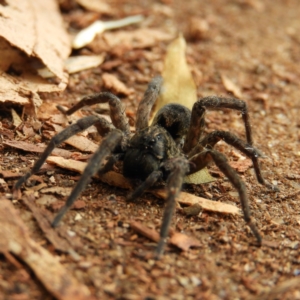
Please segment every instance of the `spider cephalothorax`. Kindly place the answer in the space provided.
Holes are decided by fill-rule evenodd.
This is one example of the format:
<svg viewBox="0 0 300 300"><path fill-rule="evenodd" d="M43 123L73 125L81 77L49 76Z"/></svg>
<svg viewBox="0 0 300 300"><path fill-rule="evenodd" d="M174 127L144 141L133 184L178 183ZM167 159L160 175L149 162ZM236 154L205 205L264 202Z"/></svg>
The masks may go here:
<svg viewBox="0 0 300 300"><path fill-rule="evenodd" d="M149 115L153 105L159 94L162 84L162 77L156 77L151 81L137 110L136 123L136 133L132 135L121 101L113 94L105 92L85 97L73 107L66 111L62 107L58 107L63 113L69 115L86 105L109 102L112 124L103 118L95 115L82 118L52 138L47 148L34 165L32 170L19 179L15 186L17 190L32 174L36 173L56 146L73 135L95 124L100 135L105 136L99 147L90 160L82 175L67 200L65 205L54 219L52 225L56 227L63 216L85 188L92 176L98 172L102 174L110 170L117 161L123 160L123 175L130 178L139 178L143 180L142 184L127 196L128 200L134 200L159 180L166 180L167 201L160 233L160 240L156 252L157 259L163 252L164 244L167 237L172 216L175 208L176 198L181 189L184 176L196 172L205 167L212 161L228 178L239 194L245 221L251 229L260 246L262 240L261 236L251 219L247 193L244 183L234 169L229 165L225 156L214 148L216 143L222 140L239 150L252 159L255 172L259 182L270 187L262 177L258 161L260 153L253 145L250 122L246 103L238 99L213 96L202 98L194 104L192 111L179 104L168 104L158 111L151 126L149 126ZM246 142L229 132L217 130L204 135L204 117L206 108L213 109L219 109L226 108L240 111L245 125L246 137Z"/></svg>

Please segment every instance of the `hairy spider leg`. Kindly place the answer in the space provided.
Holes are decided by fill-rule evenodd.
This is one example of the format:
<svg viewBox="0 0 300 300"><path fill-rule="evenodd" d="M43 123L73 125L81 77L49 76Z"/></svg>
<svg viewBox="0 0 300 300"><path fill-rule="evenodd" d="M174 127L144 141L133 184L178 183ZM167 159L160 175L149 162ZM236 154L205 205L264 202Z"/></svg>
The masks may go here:
<svg viewBox="0 0 300 300"><path fill-rule="evenodd" d="M74 106L67 110L60 106L56 106L60 111L66 115L70 115L85 106L90 106L95 104L104 103L108 103L110 107L110 115L113 125L118 129L124 132L125 136L129 136L130 132L130 127L125 113L125 109L121 101L118 97L113 94L109 92L101 92L95 94L83 97L79 102L74 105Z"/></svg>
<svg viewBox="0 0 300 300"><path fill-rule="evenodd" d="M266 186L271 189L276 190L276 188L270 184L266 183L262 175L258 159L261 156L255 148L253 148L253 143L252 132L250 123L250 119L246 102L235 98L228 98L216 96L209 96L198 100L194 105L192 111L192 116L190 129L187 136L183 149L185 153L189 152L196 146L200 139L205 126L204 119L205 109L208 108L213 110L217 110L225 108L237 110L241 112L244 123L246 134L247 146L244 147L244 151L238 148L238 143L236 143L236 148L248 155L245 148L249 148L249 157L251 157L256 174L257 179L259 183ZM225 140L227 138L228 144L234 145L230 143L233 140L227 136L223 135L221 138ZM213 140L212 136L209 137ZM200 144L204 145L203 143Z"/></svg>
<svg viewBox="0 0 300 300"><path fill-rule="evenodd" d="M223 154L218 151L214 149L204 149L204 150L190 159L191 167L193 164L200 167L201 169L205 167L210 161L214 161L216 165L225 175L238 192L242 208L245 221L252 231L257 240L258 244L261 245L262 239L260 234L256 226L252 221L251 216L246 188L244 183L238 174L229 164L226 158Z"/></svg>
<svg viewBox="0 0 300 300"><path fill-rule="evenodd" d="M59 133L51 139L48 145L37 161L35 163L31 170L28 172L18 180L14 187L14 191L15 190L19 189L24 182L32 175L39 171L41 167L53 150L57 146L72 136L92 126L93 125L97 124L103 128L103 131L107 131L111 130L111 126L108 121L104 119L97 116L88 116L79 120L75 123L66 128Z"/></svg>
<svg viewBox="0 0 300 300"><path fill-rule="evenodd" d="M149 126L149 118L151 110L155 102L158 97L162 87L163 79L161 76L156 76L158 77L154 77L148 85L147 89L144 94L143 98L140 102L137 110L136 117L136 121L135 126L137 131L138 131Z"/></svg>
<svg viewBox="0 0 300 300"><path fill-rule="evenodd" d="M159 180L163 177L163 174L161 170L156 170L158 171L153 171L146 179L146 180L141 183L136 189L127 196L127 201L134 201L134 200L142 195L144 191L145 191L151 187Z"/></svg>
<svg viewBox="0 0 300 300"><path fill-rule="evenodd" d="M160 233L160 238L155 254L155 258L158 259L160 258L164 251L164 247L167 239L172 218L176 205L176 199L181 190L184 176L188 173L189 168L189 164L188 160L184 157L176 157L170 159L163 163L159 170L153 172L147 177L145 181L126 197L128 201L132 201L141 196L144 191L148 189L156 183L160 179L167 176L166 188L167 192L167 196L166 205L164 210L161 228Z"/></svg>
<svg viewBox="0 0 300 300"><path fill-rule="evenodd" d="M167 190L167 197L166 204L163 215L162 223L160 231L160 239L157 247L155 253L155 258L159 260L164 251L164 247L168 236L171 222L175 210L176 204L176 199L180 192L181 191L184 177L189 170L189 163L187 159L183 157L177 157L167 161L162 167L167 173L167 180L166 184Z"/></svg>
<svg viewBox="0 0 300 300"><path fill-rule="evenodd" d="M259 150L252 146L251 146L232 133L227 131L216 130L207 134L200 142L197 146L196 146L188 153L188 157L192 157L200 151L205 148L211 149L221 140L237 149L253 160L258 157L261 157L262 155ZM258 178L262 178L260 167L254 164L254 169L258 180L261 184L261 182ZM197 172L201 167L194 165L191 169L191 173Z"/></svg>
<svg viewBox="0 0 300 300"><path fill-rule="evenodd" d="M123 133L118 130L114 130L107 135L102 141L99 147L93 155L89 161L82 175L69 196L64 206L58 213L52 222L52 226L56 227L62 218L76 200L80 194L85 188L89 182L93 175L95 175L99 170L101 174L101 168L107 169L106 165L102 166L102 163L106 157L110 155L114 151L117 146L119 146L123 137ZM107 161L110 163L110 160Z"/></svg>

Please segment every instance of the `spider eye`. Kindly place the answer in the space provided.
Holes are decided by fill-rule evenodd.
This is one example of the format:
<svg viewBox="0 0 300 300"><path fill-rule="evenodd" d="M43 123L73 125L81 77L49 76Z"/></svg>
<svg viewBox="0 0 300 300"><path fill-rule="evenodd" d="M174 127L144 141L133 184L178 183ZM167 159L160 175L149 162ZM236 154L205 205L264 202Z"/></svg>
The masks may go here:
<svg viewBox="0 0 300 300"><path fill-rule="evenodd" d="M161 140L162 139L162 135L160 134L159 133L156 137L157 140Z"/></svg>

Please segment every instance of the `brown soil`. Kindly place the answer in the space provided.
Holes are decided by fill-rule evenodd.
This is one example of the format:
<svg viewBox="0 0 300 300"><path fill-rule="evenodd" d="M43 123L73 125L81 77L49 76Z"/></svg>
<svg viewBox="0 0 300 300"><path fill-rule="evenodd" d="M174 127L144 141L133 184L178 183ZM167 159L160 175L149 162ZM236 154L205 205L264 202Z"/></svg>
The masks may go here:
<svg viewBox="0 0 300 300"><path fill-rule="evenodd" d="M272 192L257 183L252 168L241 174L248 189L252 214L266 242L262 247L255 246L255 240L242 217L204 212L198 216L187 217L178 211L174 217L173 228L201 241L201 247L183 252L169 246L160 261L156 262L151 258L156 244L132 230L129 225L132 219L159 230L164 203L147 193L135 204L125 202L126 190L115 188L94 180L80 198L84 202L66 215L63 228L78 238L77 252L81 259L56 251L51 243L45 238L31 212L21 200L15 204L23 220L30 229L31 237L52 253L60 256L60 261L80 282L88 286L93 296L100 299L300 299L300 228L300 175L299 171L300 159L299 79L300 47L300 8L298 0L262 1L258 0L166 1L118 1L113 4L113 18L120 18L133 13L143 13L149 17L148 26L163 30L169 26L175 26L184 33L187 43L187 57L197 85L199 97L214 94L227 95L221 76L229 78L241 91L243 99L248 103L254 136L255 144L266 156L260 161L265 179L279 187L280 192ZM151 77L160 73L168 42L162 42L148 48L130 50L120 47L107 50L105 63L98 68L71 75L69 87L63 94L44 101L50 105L54 103L69 106L82 96L102 89L101 75L106 71L115 75L136 92L125 99L128 115L135 117L134 112L146 86ZM0 255L0 299L53 299L29 268L21 263L20 267ZM184 189L206 198L211 195L212 199L240 205L234 190L222 175L215 182L202 186L188 186ZM207 118L209 131L218 128L232 131L243 137L241 117L235 112L209 112ZM1 158L1 170L23 169L31 166L38 154L19 151L4 146ZM49 186L71 186L78 178L78 174L55 167L38 174ZM87 13L75 7L64 14L66 22L88 21ZM6 180L8 186L1 185L1 191L9 197L15 178ZM222 143L218 148L234 161L231 149ZM11 128L11 118L3 112L0 119L7 128ZM96 52L101 45L94 43L88 51ZM65 200L63 196L56 196L59 201ZM42 195L35 193L36 200Z"/></svg>

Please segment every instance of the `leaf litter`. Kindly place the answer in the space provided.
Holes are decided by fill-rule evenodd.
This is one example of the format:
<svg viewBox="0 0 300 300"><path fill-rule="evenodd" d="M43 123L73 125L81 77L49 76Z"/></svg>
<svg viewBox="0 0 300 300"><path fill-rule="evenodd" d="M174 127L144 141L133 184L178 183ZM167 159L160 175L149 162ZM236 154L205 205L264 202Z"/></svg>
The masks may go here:
<svg viewBox="0 0 300 300"><path fill-rule="evenodd" d="M66 239L78 232L89 251L81 249L85 262L75 263L76 253L60 256L71 274L76 264L76 277L90 288L91 292L101 299L114 298L164 297L209 298L274 299L298 299L298 258L299 223L297 202L299 198L298 167L299 163L296 100L300 97L295 83L300 73L297 67L297 35L298 29L296 2L292 0L287 7L280 4L264 4L264 9L268 11L267 20L275 34L270 35L259 18L253 18L260 10L256 9L260 1L248 1L227 6L205 3L200 9L190 9L198 1L192 1L175 11L176 1L161 3L147 9L147 19L140 25L164 31L167 27L182 28L188 18L206 21L205 35L188 42L188 57L198 88L197 94L203 96L228 92L235 95L237 90L241 91L249 106L256 145L269 157L262 161L264 175L269 181L276 180L279 184L281 193L269 193L259 186L246 169L247 160L236 159L230 163L239 163L236 167L244 178L249 191L251 211L264 236L263 248L252 247L249 234L235 217L201 212L201 220L195 214L188 217L176 214L176 226L201 240L201 250L191 248L180 255L167 251L161 262L154 264L147 256L148 249L152 253L153 245L134 234L130 239L125 216L136 218L145 224L154 223L157 228L160 216L156 205L143 198L143 204L125 205L121 191L93 184L83 196L93 195L79 221L74 222L77 212L71 211L65 222L75 231L61 228L57 232ZM132 37L146 31L130 29L123 30L129 33L123 40L125 45L113 44L114 32L107 32L90 44L88 48L80 50L81 54L101 54L99 44L109 38L114 47L106 46L106 61L95 70L85 71L72 75L69 90L65 92L64 97L50 97L42 105L52 103L54 112L37 110L38 117L43 123L46 115L50 116L49 122L54 122L55 104L69 105L68 100L102 89L101 75L103 71L111 73L131 88L133 84L137 98L141 98L144 86L152 76L162 70L162 55L165 51L166 41L173 39L172 34L164 38L139 39L131 45ZM8 298L40 299L48 296L22 266L22 259L17 260L9 251L3 251L4 257L1 273L1 287ZM32 105L35 92L58 90L57 83L41 81L38 88L25 78L12 75L20 72L17 63L8 69L11 60L7 60L4 51L1 63L8 61L5 68L9 74L3 73L0 80L7 90L2 102ZM2 152L0 173L10 189L18 170L22 170L26 164L30 167L32 154L15 156L13 148L7 144ZM240 130L230 120L231 113L215 117L213 112L208 118L208 129ZM16 135L18 139L27 136L25 129L15 130L4 117L1 121L0 132L9 142ZM52 252L54 247L41 238L35 226L31 231L33 240L39 240L38 244ZM219 181L203 187L205 194L218 195L221 186ZM21 200L15 204L27 226L32 226ZM55 188L61 175L59 170L46 163L42 170L55 170L57 174L56 182L48 181L48 186ZM123 18L126 13L121 3L107 14ZM135 111L137 103L132 94L125 101L131 112ZM13 282L20 282L25 289L16 294ZM225 74L231 82L227 88L219 75ZM267 38L263 39L252 32L264 32ZM16 61L22 66L22 55L16 54ZM146 12L133 4L133 12ZM14 55L12 49L7 47L9 55ZM223 237L227 228L229 239ZM41 99L35 98L37 108ZM27 138L27 146L34 140ZM107 180L115 180L120 185L113 175ZM17 82L26 83L26 89ZM239 31L233 30L233 26L238 26ZM116 193L117 197L110 197L111 193ZM119 210L119 216L111 212ZM39 198L40 190L34 194ZM79 176L69 176L75 180ZM54 197L60 197L59 191ZM100 203L93 202L94 197Z"/></svg>

